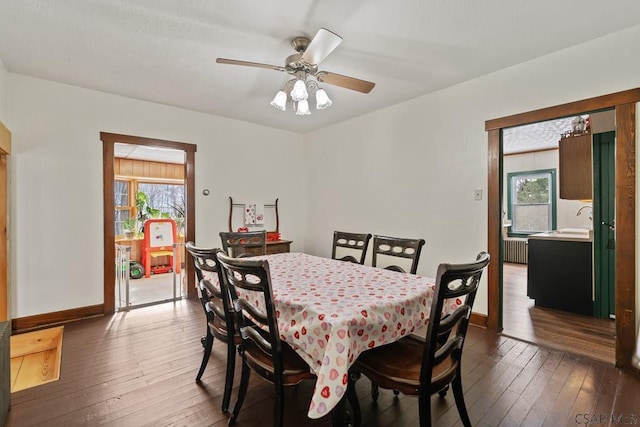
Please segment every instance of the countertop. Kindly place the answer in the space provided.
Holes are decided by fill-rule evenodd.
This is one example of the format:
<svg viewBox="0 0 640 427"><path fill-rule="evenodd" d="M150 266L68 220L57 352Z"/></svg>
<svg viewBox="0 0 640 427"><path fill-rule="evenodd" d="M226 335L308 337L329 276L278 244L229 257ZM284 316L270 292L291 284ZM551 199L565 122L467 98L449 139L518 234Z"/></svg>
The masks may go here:
<svg viewBox="0 0 640 427"><path fill-rule="evenodd" d="M529 239L551 240L564 241L591 242L593 241L593 231L586 229L562 229L543 233L533 234L528 236Z"/></svg>

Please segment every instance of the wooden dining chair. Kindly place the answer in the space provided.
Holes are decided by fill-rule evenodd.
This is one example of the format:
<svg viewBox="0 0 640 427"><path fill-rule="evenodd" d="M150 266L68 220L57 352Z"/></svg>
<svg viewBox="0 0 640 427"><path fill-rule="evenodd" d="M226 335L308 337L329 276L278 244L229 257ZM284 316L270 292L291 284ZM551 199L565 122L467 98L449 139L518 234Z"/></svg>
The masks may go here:
<svg viewBox="0 0 640 427"><path fill-rule="evenodd" d="M416 274L422 248L425 243L425 239L415 239L401 238L373 235L372 267L378 267L378 256L382 256L383 260L387 257L394 257L406 259L411 262L409 273ZM371 395L374 402L378 397L379 393L378 386L372 381L371 388ZM396 264L392 264L385 267L385 269L403 273L407 273L404 269ZM394 389L394 394L399 395L398 391Z"/></svg>
<svg viewBox="0 0 640 427"><path fill-rule="evenodd" d="M425 239L415 239L401 238L373 235L373 243L372 266L376 268L379 255L408 259L411 263L409 273L416 274L418 265L420 258L422 247L425 243ZM407 272L400 266L393 264L383 268L404 273Z"/></svg>
<svg viewBox="0 0 640 427"><path fill-rule="evenodd" d="M465 264L439 264L426 336L424 340L409 336L393 343L362 352L350 370L347 393L354 415L356 425L360 424L361 414L355 391L355 383L362 373L382 388L400 391L405 394L418 396L420 427L431 426L431 395L438 392L444 397L447 387L451 384L457 408L464 426L471 426L463 396L461 372L461 358L470 315L482 273L490 259L489 253L481 252L473 263ZM464 298L461 304L451 315L440 318L446 300Z"/></svg>
<svg viewBox="0 0 640 427"><path fill-rule="evenodd" d="M242 339L238 349L242 359L242 374L237 399L228 424L234 424L242 407L248 387L250 372L254 371L264 379L274 384L275 391L274 414L274 426L282 426L284 407L284 387L298 384L307 379L314 379L315 375L311 372L308 364L287 344L281 341L277 323L276 312L274 306L269 265L266 260L253 260L249 258L232 258L220 252L217 255L222 272L222 279L229 291L238 320ZM264 299L264 308L256 307L254 298L246 299L241 296L242 291L260 292Z"/></svg>
<svg viewBox="0 0 640 427"><path fill-rule="evenodd" d="M332 255L331 258L360 264L364 264L369 242L372 236L371 234L365 233L354 233L335 231L333 239ZM357 252L359 259L352 255L346 255L340 258L336 258L336 253L338 247L350 249Z"/></svg>
<svg viewBox="0 0 640 427"><path fill-rule="evenodd" d="M222 250L228 255L234 257L242 257L260 255L266 255L266 231L256 231L254 232L221 232L219 233L222 243Z"/></svg>
<svg viewBox="0 0 640 427"><path fill-rule="evenodd" d="M198 283L197 287L199 296L206 318L206 335L200 339L204 349L203 358L196 378L196 382L200 381L210 358L214 339L216 338L227 346L227 359L225 383L222 405L222 411L227 412L229 407L235 369L236 346L242 341L235 325L235 316L228 293L222 291L223 287L217 288L205 275L205 271L217 278L221 284L219 269L215 255L220 249L196 247L193 242L187 242L185 246L193 260Z"/></svg>

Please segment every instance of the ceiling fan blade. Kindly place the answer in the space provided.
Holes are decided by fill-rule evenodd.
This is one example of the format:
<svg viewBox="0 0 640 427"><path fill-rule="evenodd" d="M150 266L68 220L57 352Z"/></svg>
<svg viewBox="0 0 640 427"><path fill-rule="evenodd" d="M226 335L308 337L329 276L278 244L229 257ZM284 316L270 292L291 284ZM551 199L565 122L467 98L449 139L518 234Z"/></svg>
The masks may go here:
<svg viewBox="0 0 640 427"><path fill-rule="evenodd" d="M339 74L325 71L316 72L316 79L321 82L330 84L361 92L367 94L375 87L375 83L370 82Z"/></svg>
<svg viewBox="0 0 640 427"><path fill-rule="evenodd" d="M324 60L342 41L342 37L324 28L320 28L320 29L311 41L303 54L301 59L310 64L318 64Z"/></svg>
<svg viewBox="0 0 640 427"><path fill-rule="evenodd" d="M278 71L286 71L285 67L279 66L252 62L244 61L229 59L221 58L217 58L215 62L222 64L238 65L245 66L261 68L270 69Z"/></svg>

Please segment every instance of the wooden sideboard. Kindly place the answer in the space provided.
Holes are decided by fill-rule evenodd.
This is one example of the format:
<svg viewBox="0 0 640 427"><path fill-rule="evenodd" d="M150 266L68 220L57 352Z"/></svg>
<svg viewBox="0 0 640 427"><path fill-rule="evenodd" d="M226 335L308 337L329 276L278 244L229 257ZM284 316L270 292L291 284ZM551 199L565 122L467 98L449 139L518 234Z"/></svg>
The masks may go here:
<svg viewBox="0 0 640 427"><path fill-rule="evenodd" d="M266 254L268 255L272 254L290 252L290 246L293 241L285 240L281 240L277 241L266 241ZM253 247L251 248L247 248L246 252L251 253L255 255L260 255L260 247ZM236 254L232 251L232 256L236 256Z"/></svg>

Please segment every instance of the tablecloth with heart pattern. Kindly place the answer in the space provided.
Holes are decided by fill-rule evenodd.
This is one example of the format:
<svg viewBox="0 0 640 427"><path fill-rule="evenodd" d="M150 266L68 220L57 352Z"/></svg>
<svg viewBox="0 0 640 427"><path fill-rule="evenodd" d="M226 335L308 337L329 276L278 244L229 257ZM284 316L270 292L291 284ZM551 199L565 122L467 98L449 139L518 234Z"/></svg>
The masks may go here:
<svg viewBox="0 0 640 427"><path fill-rule="evenodd" d="M314 419L326 416L346 392L348 369L360 353L371 348L394 342L426 324L429 316L434 289L434 279L298 253L284 253L266 256L270 267L274 300L281 339L293 347L317 375L317 381L308 412L309 417ZM461 304L460 300L445 303L443 315L452 312ZM262 301L256 297L253 303L263 305Z"/></svg>

